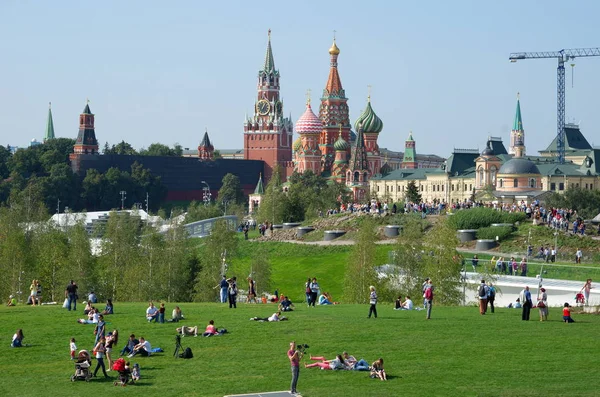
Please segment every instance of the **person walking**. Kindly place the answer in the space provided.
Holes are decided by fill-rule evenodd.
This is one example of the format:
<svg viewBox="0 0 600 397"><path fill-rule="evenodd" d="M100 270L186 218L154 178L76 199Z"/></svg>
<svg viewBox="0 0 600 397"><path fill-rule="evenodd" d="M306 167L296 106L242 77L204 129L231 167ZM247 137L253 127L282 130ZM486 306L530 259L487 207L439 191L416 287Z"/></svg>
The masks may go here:
<svg viewBox="0 0 600 397"><path fill-rule="evenodd" d="M584 295L585 301L584 305L589 306L590 293L592 288L592 279L590 278L591 279L587 279L586 282L582 288L583 293Z"/></svg>
<svg viewBox="0 0 600 397"><path fill-rule="evenodd" d="M300 352L296 350L296 344L293 340L290 344L290 348L287 353L288 358L290 362L291 368L292 378L291 382L290 393L295 395L298 394L297 389L297 384L299 376Z"/></svg>
<svg viewBox="0 0 600 397"><path fill-rule="evenodd" d="M236 302L238 290L237 292L237 286L236 277L231 278L229 281L228 293L229 299L229 308L237 308Z"/></svg>
<svg viewBox="0 0 600 397"><path fill-rule="evenodd" d="M545 288L540 288L538 293L537 300L537 306L539 310L540 317L540 321L547 321L548 311L547 300L547 296Z"/></svg>
<svg viewBox="0 0 600 397"><path fill-rule="evenodd" d="M529 321L530 317L530 312L532 305L531 292L530 294L529 288L530 287L526 286L525 287L521 292L519 297L522 304L522 320L525 321Z"/></svg>
<svg viewBox="0 0 600 397"><path fill-rule="evenodd" d="M305 284L305 290L306 300L308 307L310 307L311 301L311 291L310 287L311 281L310 276L307 280L307 281Z"/></svg>
<svg viewBox="0 0 600 397"><path fill-rule="evenodd" d="M430 319L431 317L431 313L434 296L434 287L432 283L431 279L428 279L426 288L425 289L424 298L426 302L426 319Z"/></svg>
<svg viewBox="0 0 600 397"><path fill-rule="evenodd" d="M425 298L425 292L427 288L430 278L426 278L422 285L423 301L423 309L426 310L427 308L427 301Z"/></svg>
<svg viewBox="0 0 600 397"><path fill-rule="evenodd" d="M71 311L71 306L73 303L73 310L77 311L76 310L77 298L77 291L78 287L72 279L69 284L67 286L65 290L65 297L68 301L68 310Z"/></svg>
<svg viewBox="0 0 600 397"><path fill-rule="evenodd" d="M316 278L313 278L311 283L310 284L311 294L310 299L310 303L314 308L318 297L318 293L320 288Z"/></svg>
<svg viewBox="0 0 600 397"><path fill-rule="evenodd" d="M479 260L477 255L474 255L473 259L472 257L472 264L473 272L477 272L477 268Z"/></svg>
<svg viewBox="0 0 600 397"><path fill-rule="evenodd" d="M377 300L377 295L374 286L370 286L370 294L369 299L370 307L369 311L368 318L371 318L372 313L376 319L377 317L377 312L376 308Z"/></svg>
<svg viewBox="0 0 600 397"><path fill-rule="evenodd" d="M97 344L100 339L104 339L105 335L105 325L104 318L102 314L98 315L98 322L96 325L94 330L95 340L94 344Z"/></svg>
<svg viewBox="0 0 600 397"><path fill-rule="evenodd" d="M103 335L95 346L93 350L95 353L97 361L97 365L94 372L94 377L96 377L99 369L102 368L103 373L105 378L110 378L107 374L105 365L104 360L106 350L105 343L105 339Z"/></svg>
<svg viewBox="0 0 600 397"><path fill-rule="evenodd" d="M492 283L488 281L488 303L490 306L490 308L492 315L495 311L494 302L495 300L496 290ZM487 312L487 307L486 310Z"/></svg>
<svg viewBox="0 0 600 397"><path fill-rule="evenodd" d="M578 248L575 255L575 261L578 265L579 264L581 263L582 253L581 249Z"/></svg>
<svg viewBox="0 0 600 397"><path fill-rule="evenodd" d="M480 284L478 288L479 308L480 313L481 315L485 315L487 309L488 297L489 289L484 279L482 279Z"/></svg>

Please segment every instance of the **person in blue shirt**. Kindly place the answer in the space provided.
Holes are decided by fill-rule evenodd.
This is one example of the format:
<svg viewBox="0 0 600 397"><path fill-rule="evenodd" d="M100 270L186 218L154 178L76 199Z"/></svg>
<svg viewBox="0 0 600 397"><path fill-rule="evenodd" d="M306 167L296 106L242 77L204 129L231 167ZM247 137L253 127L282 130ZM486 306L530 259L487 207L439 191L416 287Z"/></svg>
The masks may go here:
<svg viewBox="0 0 600 397"><path fill-rule="evenodd" d="M220 291L220 299L221 303L227 303L228 296L227 295L229 285L227 281L227 279L225 275L223 275L221 281L219 285Z"/></svg>

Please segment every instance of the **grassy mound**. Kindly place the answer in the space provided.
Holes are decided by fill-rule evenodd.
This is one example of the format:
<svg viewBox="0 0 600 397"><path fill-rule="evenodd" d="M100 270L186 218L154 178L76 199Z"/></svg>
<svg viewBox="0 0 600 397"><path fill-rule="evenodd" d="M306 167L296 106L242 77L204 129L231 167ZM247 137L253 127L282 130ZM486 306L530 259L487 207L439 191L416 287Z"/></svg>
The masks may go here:
<svg viewBox="0 0 600 397"><path fill-rule="evenodd" d="M139 384L113 388L114 372L109 372L112 380L94 379L90 382L70 382L69 378L74 372L73 362L69 360L69 338L75 337L79 348L92 349L94 326L75 323L81 312L69 312L57 306L0 308L0 332L3 342L0 346L0 364L3 374L0 391L5 396L79 396L83 395L206 396L212 397L251 392L285 390L289 388L290 372L286 351L291 340L310 345L309 353L331 358L345 350L370 362L383 356L389 382L370 379L366 372L328 371L301 368L298 388L304 396L348 396L350 392L364 396L462 396L466 395L545 396L565 395L565 379L580 379L582 373L596 373L590 363L589 348L596 343L600 316L574 314L575 324L565 324L560 321L560 309L550 308L550 322L540 323L532 310L532 321L522 322L520 310L499 308L494 315L480 316L476 308L451 308L434 306L431 320L426 321L424 312L396 312L390 304L378 304L379 318L367 320L368 305L342 305L310 308L300 305L287 322L261 323L248 321L249 317L271 315L275 305L241 305L234 311L221 304L180 304L186 319L183 324L203 327L213 318L217 326L227 328L230 334L211 338L182 338L183 347L192 347L194 358L190 360L172 358L176 324L148 324L144 317L146 303L115 303L115 314L108 317L109 329L119 329L121 338L115 351L121 349L129 333L147 338L154 347L162 347L166 352L131 360L140 364L142 377ZM570 381L567 395L597 396L597 385L592 381ZM27 347L14 349L7 347L16 328L23 328ZM546 373L560 376L518 376L531 373L532 368L543 368ZM486 371L473 370L474 363L486 362ZM569 342L567 348L547 348L565 340ZM167 312L176 304L167 302ZM498 339L489 335L506 335Z"/></svg>
<svg viewBox="0 0 600 397"><path fill-rule="evenodd" d="M494 223L513 223L523 221L527 218L524 213L511 213L498 211L492 208L482 207L472 208L472 209L456 211L453 215L449 217L449 224L457 230L466 229L477 229L489 226Z"/></svg>

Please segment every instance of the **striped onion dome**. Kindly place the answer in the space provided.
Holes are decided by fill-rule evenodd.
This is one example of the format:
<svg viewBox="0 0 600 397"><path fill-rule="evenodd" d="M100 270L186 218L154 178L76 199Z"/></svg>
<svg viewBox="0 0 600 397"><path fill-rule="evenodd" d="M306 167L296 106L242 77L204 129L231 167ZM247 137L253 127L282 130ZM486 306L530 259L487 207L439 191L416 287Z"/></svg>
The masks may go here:
<svg viewBox="0 0 600 397"><path fill-rule="evenodd" d="M345 151L349 148L349 144L342 138L341 133L338 137L338 138L334 144L334 149L337 151Z"/></svg>
<svg viewBox="0 0 600 397"><path fill-rule="evenodd" d="M310 103L307 103L306 111L304 113L297 121L295 127L297 133L302 134L314 134L322 132L322 123L320 119L315 115L311 108Z"/></svg>
<svg viewBox="0 0 600 397"><path fill-rule="evenodd" d="M381 119L376 115L371 106L370 100L369 100L365 109L355 123L355 128L358 132L359 127L362 123L362 129L364 133L380 133L383 128L383 123Z"/></svg>
<svg viewBox="0 0 600 397"><path fill-rule="evenodd" d="M301 137L298 137L294 142L292 147L294 152L298 151L301 148L302 144Z"/></svg>

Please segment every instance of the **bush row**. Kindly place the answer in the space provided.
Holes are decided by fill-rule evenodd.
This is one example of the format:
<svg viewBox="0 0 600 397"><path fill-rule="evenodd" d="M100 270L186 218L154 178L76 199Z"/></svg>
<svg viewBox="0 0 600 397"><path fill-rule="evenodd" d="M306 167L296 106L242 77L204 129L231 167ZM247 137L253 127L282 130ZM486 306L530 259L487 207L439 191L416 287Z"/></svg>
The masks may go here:
<svg viewBox="0 0 600 397"><path fill-rule="evenodd" d="M459 210L449 217L449 224L457 230L466 229L478 229L490 226L493 223L509 223L513 224L518 221L523 221L526 217L525 213L512 213L499 211L492 208L480 207L464 210Z"/></svg>
<svg viewBox="0 0 600 397"><path fill-rule="evenodd" d="M493 239L495 240L497 236L501 242L513 233L513 228L509 226L500 226L498 227L485 227L477 229L477 239Z"/></svg>

